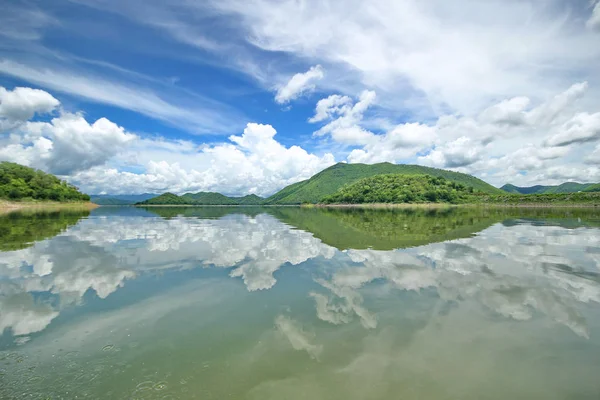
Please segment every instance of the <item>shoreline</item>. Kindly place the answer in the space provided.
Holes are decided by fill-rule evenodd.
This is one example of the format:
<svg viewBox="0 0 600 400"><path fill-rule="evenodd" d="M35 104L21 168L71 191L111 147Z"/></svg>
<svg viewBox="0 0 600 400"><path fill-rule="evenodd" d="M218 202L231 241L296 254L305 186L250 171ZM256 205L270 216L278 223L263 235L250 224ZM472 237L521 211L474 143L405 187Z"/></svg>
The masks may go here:
<svg viewBox="0 0 600 400"><path fill-rule="evenodd" d="M300 207L300 204L294 205L293 204L287 205L260 205L256 204L252 205L213 205L191 204L167 204L161 205L157 204L147 205L142 204L138 205L129 205L137 208L156 207L169 207L192 208L215 207ZM113 206L118 206L117 204Z"/></svg>
<svg viewBox="0 0 600 400"><path fill-rule="evenodd" d="M356 208L379 209L415 208L429 208L433 209L446 208L462 208L466 207L473 208L593 208L598 208L600 211L600 205L587 203L561 203L557 204L545 203L532 203L510 204L480 203L461 204L439 203L358 203L356 204L315 204L303 205L300 207L311 208Z"/></svg>
<svg viewBox="0 0 600 400"><path fill-rule="evenodd" d="M186 205L180 204L168 204L160 205L156 204L150 205L108 205L99 207L116 207L131 206L139 208L157 208L155 207L184 208L230 207L234 208L237 207L241 208L248 207L289 207L312 208L336 208L340 209L349 208L358 209L362 208L373 209L423 208L433 209L466 207L471 208L589 208L593 209L597 207L600 211L600 204L588 203L559 203L555 204L549 203L525 203L513 204L491 203L475 203L461 204L439 203L374 203L338 204L321 204L316 204L255 205L212 205L190 204Z"/></svg>
<svg viewBox="0 0 600 400"><path fill-rule="evenodd" d="M2 200L0 200L0 214L8 213L21 210L43 210L66 209L84 209L91 210L100 207L96 204L91 202L47 202L43 201L37 202L33 201L29 202L17 202Z"/></svg>

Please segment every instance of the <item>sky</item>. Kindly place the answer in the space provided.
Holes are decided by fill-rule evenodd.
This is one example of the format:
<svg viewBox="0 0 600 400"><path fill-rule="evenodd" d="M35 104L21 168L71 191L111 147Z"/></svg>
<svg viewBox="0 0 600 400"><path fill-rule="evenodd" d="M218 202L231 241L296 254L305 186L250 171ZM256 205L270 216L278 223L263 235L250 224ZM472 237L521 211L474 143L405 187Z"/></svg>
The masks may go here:
<svg viewBox="0 0 600 400"><path fill-rule="evenodd" d="M568 182L600 182L600 2L593 0L373 0L369 1L251 0L127 0L0 0L0 161L12 161L58 175L90 194L117 194L216 191L229 195L257 194L265 197L292 183L302 180L337 162L419 164L472 174L498 187L508 182L522 186Z"/></svg>

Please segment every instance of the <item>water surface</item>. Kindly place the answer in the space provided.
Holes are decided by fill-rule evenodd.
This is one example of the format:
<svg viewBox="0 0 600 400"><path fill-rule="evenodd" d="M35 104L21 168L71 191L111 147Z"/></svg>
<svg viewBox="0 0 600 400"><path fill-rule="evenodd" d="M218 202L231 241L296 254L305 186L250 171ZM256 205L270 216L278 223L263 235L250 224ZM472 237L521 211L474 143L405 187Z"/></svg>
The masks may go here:
<svg viewBox="0 0 600 400"><path fill-rule="evenodd" d="M600 212L593 210L506 210L502 209L394 210L330 210L293 208L131 208L105 207L89 212L16 213L0 216L0 398L5 399L161 399L599 399L600 393Z"/></svg>

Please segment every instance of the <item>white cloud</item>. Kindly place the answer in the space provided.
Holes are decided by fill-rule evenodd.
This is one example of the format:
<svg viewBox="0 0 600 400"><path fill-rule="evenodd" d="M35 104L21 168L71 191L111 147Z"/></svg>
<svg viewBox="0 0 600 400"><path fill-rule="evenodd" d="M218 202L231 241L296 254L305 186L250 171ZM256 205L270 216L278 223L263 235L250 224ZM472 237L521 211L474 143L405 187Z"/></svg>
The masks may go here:
<svg viewBox="0 0 600 400"><path fill-rule="evenodd" d="M588 89L587 81L574 84L566 90L532 106L532 100L526 97L516 97L501 101L488 107L474 117L451 115L445 115L430 124L408 122L396 125L384 121L378 125L387 127L383 133L374 133L364 127L373 124L373 113L367 114L375 96L366 97L365 93L355 105L348 96L332 95L318 102L312 122L326 121L325 125L314 133L315 137L330 135L335 142L351 148L347 158L347 162L358 163L393 162L416 163L442 168L446 168L477 175L499 186L509 181L514 182L531 182L543 169L568 162L575 163L593 159L585 156L593 150L584 144L600 139L598 113L593 114L578 112L577 106ZM593 177L593 170L587 168L591 180L600 180L600 176ZM557 183L552 181L534 183Z"/></svg>
<svg viewBox="0 0 600 400"><path fill-rule="evenodd" d="M262 196L269 195L289 184L308 178L325 168L336 163L333 155L328 153L322 156L312 154L297 146L285 147L274 139L276 132L274 128L269 125L249 123L241 136L230 136L231 143L226 143L190 149L187 145L174 145L174 151L154 149L148 154L139 156L147 161L142 164L145 173L122 172L115 168L96 168L76 174L71 180L92 194L104 191L111 193L123 193L160 192L169 191L177 193L201 191L216 191L227 194L243 194L254 193ZM152 141L146 140L142 142L133 142L130 151L136 152L135 147L142 144L141 150L143 154ZM167 157L173 159L171 162L163 161Z"/></svg>
<svg viewBox="0 0 600 400"><path fill-rule="evenodd" d="M583 143L600 140L600 112L592 114L584 113L580 113L576 115L560 127L559 132L550 137L545 143L549 146L565 146L576 143Z"/></svg>
<svg viewBox="0 0 600 400"><path fill-rule="evenodd" d="M88 123L82 115L64 112L49 122L26 122L37 113L49 113L61 104L55 98L45 91L27 88L18 88L9 92L0 86L0 116L11 122L11 134L0 142L3 146L0 150L0 159L12 161L40 168L59 175L69 175L75 172L85 170L95 166L102 165L122 150L124 146L133 141L136 137L105 118L100 118L92 124Z"/></svg>
<svg viewBox="0 0 600 400"><path fill-rule="evenodd" d="M178 193L190 191L213 190L231 194L249 194L269 195L285 186L310 177L321 170L335 163L333 155L329 153L319 156L310 153L298 146L286 147L274 139L276 132L273 126L249 123L242 134L229 136L230 142L207 146L179 140L167 140L163 138L145 139L131 133L103 117L90 124L81 114L63 113L47 122L29 122L21 121L11 129L8 135L0 139L0 160L7 160L43 169L61 175L66 175L69 180L91 193L128 193L172 191ZM17 93L28 93L34 98L22 103L28 105L26 114L15 106L1 108L6 115L25 117L32 116L32 112L46 112L52 110L55 105L50 94L42 91L23 90ZM144 171L136 173L123 171L123 166L134 166ZM18 104L13 100L9 105Z"/></svg>
<svg viewBox="0 0 600 400"><path fill-rule="evenodd" d="M338 76L353 71L363 85L376 90L383 106L391 110L409 107L416 115L437 114L444 110L466 115L477 113L496 99L523 96L534 98L544 97L571 83L575 72L580 80L598 77L597 66L600 55L596 36L571 14L566 3L559 1L529 3L516 0L480 2L474 5L468 1L451 2L436 0L425 2L414 0L401 1L381 0L367 2L355 1L336 3L258 0L251 3L233 0L211 2L211 6L236 17L234 21L246 29L241 36L251 44L269 52L281 52L327 65L329 77L324 84L340 87L346 93L356 91L356 82L346 83L339 81ZM189 12L202 13L202 6L189 6Z"/></svg>
<svg viewBox="0 0 600 400"><path fill-rule="evenodd" d="M336 115L343 115L350 111L352 104L352 100L349 96L331 95L329 97L319 100L317 103L314 116L308 120L313 123L329 119Z"/></svg>
<svg viewBox="0 0 600 400"><path fill-rule="evenodd" d="M280 104L286 103L297 98L304 93L314 90L315 88L314 82L323 78L324 74L323 69L320 65L317 65L312 67L307 71L303 73L296 73L286 84L281 86L277 91L275 98L276 102Z"/></svg>
<svg viewBox="0 0 600 400"><path fill-rule="evenodd" d="M49 113L59 106L60 102L50 94L42 90L23 87L17 87L10 91L0 86L0 122L4 119L11 121L26 121L32 118L37 113Z"/></svg>
<svg viewBox="0 0 600 400"><path fill-rule="evenodd" d="M599 31L600 29L600 2L596 2L596 3L592 11L592 13L586 23L586 26L590 29Z"/></svg>
<svg viewBox="0 0 600 400"><path fill-rule="evenodd" d="M470 138L463 136L451 142L447 142L443 146L437 147L425 156L419 157L419 162L436 167L443 167L456 168L470 165L481 159L482 155L482 149L478 144L473 142Z"/></svg>
<svg viewBox="0 0 600 400"><path fill-rule="evenodd" d="M333 119L314 133L313 136L317 137L329 135L336 141L340 143L351 144L366 144L372 139L373 134L359 126L365 112L374 102L376 98L375 92L366 90L361 93L358 101L351 106L346 97L329 97L320 101L317 105L316 114L311 119L312 122L320 121L327 117Z"/></svg>

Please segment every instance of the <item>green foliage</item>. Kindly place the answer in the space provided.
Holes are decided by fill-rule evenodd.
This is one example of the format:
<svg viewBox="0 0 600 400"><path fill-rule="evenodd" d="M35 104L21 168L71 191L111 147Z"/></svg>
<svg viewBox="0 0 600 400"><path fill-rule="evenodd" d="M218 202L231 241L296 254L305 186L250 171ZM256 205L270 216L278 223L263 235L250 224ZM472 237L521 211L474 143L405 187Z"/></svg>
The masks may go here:
<svg viewBox="0 0 600 400"><path fill-rule="evenodd" d="M35 212L16 212L0 215L0 251L11 251L25 248L31 246L34 242L50 238L57 235L71 226L76 224L80 219L89 216L90 210L74 210L33 211Z"/></svg>
<svg viewBox="0 0 600 400"><path fill-rule="evenodd" d="M180 196L170 193L166 193L145 201L137 203L139 205L259 205L263 203L264 199L255 195L249 195L242 197L228 197L219 193L211 192L199 192L197 193L188 193Z"/></svg>
<svg viewBox="0 0 600 400"><path fill-rule="evenodd" d="M356 182L341 188L335 193L323 198L322 202L327 204L338 203L360 204L365 203L450 203L454 204L467 202L473 192L473 188L444 178L427 175L406 175L384 174L362 179Z"/></svg>
<svg viewBox="0 0 600 400"><path fill-rule="evenodd" d="M515 205L557 205L584 204L600 206L600 193L596 192L579 192L577 193L538 194L524 194L518 195L514 194L496 195L488 195L480 194L474 197L474 203L492 204Z"/></svg>
<svg viewBox="0 0 600 400"><path fill-rule="evenodd" d="M324 170L307 180L290 185L272 196L266 199L265 204L290 204L317 203L323 198L333 194L342 187L355 182L361 179L377 175L386 174L417 175L427 175L443 177L447 180L462 184L466 187L471 187L476 191L491 194L502 194L500 190L475 177L465 174L445 170L414 165L383 163L369 165L365 164L351 164L339 163Z"/></svg>
<svg viewBox="0 0 600 400"><path fill-rule="evenodd" d="M143 205L183 205L190 204L187 199L176 195L172 193L167 192L167 193L162 194L153 198L138 203L136 204Z"/></svg>
<svg viewBox="0 0 600 400"><path fill-rule="evenodd" d="M60 202L87 201L91 200L89 196L80 192L76 187L65 182L50 174L14 163L6 162L0 162L0 199L6 199L14 201L18 201L29 199L44 201L48 200Z"/></svg>
<svg viewBox="0 0 600 400"><path fill-rule="evenodd" d="M236 201L226 196L219 193L211 192L200 192L196 193L187 193L180 197L187 201L187 204L208 205L234 205L238 204Z"/></svg>
<svg viewBox="0 0 600 400"><path fill-rule="evenodd" d="M600 192L600 183L598 184L594 184L588 187L583 191L585 192Z"/></svg>
<svg viewBox="0 0 600 400"><path fill-rule="evenodd" d="M264 204L264 199L254 194L250 194L252 195L248 195L241 197L232 197L231 199L235 200L239 205L260 205Z"/></svg>
<svg viewBox="0 0 600 400"><path fill-rule="evenodd" d="M507 184L501 187L502 190L509 193L520 194L551 194L574 193L584 191L588 191L588 188L595 186L595 184L589 183L566 182L556 186L547 186L539 185L528 187L518 187L511 184Z"/></svg>

